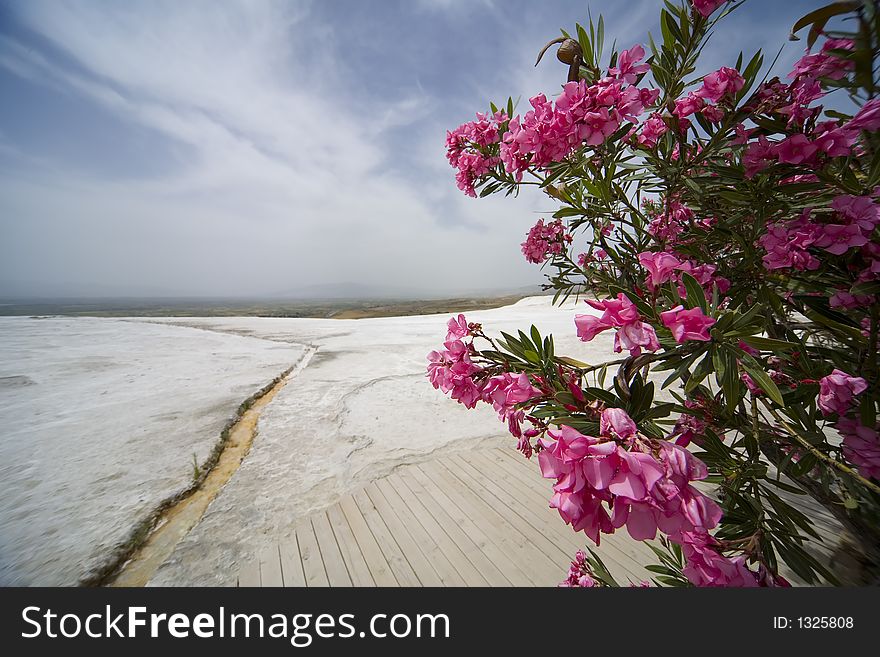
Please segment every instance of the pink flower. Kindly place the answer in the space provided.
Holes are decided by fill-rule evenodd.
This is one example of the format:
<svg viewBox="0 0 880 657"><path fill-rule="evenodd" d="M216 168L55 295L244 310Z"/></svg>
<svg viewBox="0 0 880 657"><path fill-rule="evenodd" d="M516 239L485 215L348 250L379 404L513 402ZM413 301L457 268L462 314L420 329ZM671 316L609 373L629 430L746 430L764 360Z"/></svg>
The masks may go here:
<svg viewBox="0 0 880 657"><path fill-rule="evenodd" d="M608 76L622 80L630 84L635 83L638 75L646 72L651 68L646 64L637 65L645 56L645 49L640 45L635 45L631 49L622 51L618 57L617 66L608 69Z"/></svg>
<svg viewBox="0 0 880 657"><path fill-rule="evenodd" d="M844 77L847 71L852 70L854 62L829 52L831 50L850 50L854 47L852 41L846 40L829 40L823 44L821 52L814 54L808 54L797 61L794 68L787 76L796 80L800 78L827 78L838 80Z"/></svg>
<svg viewBox="0 0 880 657"><path fill-rule="evenodd" d="M620 125L619 119L609 113L608 108L602 108L597 111L588 113L584 117L583 123L580 127L579 134L580 139L589 145L601 145L611 134L615 132Z"/></svg>
<svg viewBox="0 0 880 657"><path fill-rule="evenodd" d="M864 392L868 386L866 381L861 377L853 377L840 370L836 369L830 374L820 379L820 393L818 399L818 404L821 410L827 415L833 414L844 415L852 405L854 396Z"/></svg>
<svg viewBox="0 0 880 657"><path fill-rule="evenodd" d="M835 255L842 255L851 248L863 246L868 243L868 239L862 233L858 225L816 224L816 231L817 235L814 242L815 246L820 247Z"/></svg>
<svg viewBox="0 0 880 657"><path fill-rule="evenodd" d="M601 317L590 315L575 315L575 323L578 337L583 341L590 341L601 332L613 328L618 328L613 347L617 353L625 348L630 350L630 355L639 355L642 347L650 351L656 351L660 346L653 327L641 321L637 307L621 292L616 298L598 302L586 300L595 309L604 311Z"/></svg>
<svg viewBox="0 0 880 657"><path fill-rule="evenodd" d="M744 87L745 80L736 69L725 67L721 67L720 69L704 77L702 86L695 94L711 102L717 102L726 95L731 95L740 91Z"/></svg>
<svg viewBox="0 0 880 657"><path fill-rule="evenodd" d="M864 196L841 195L832 201L831 207L850 223L855 224L869 236L880 222L880 208L870 196Z"/></svg>
<svg viewBox="0 0 880 657"><path fill-rule="evenodd" d="M657 351L660 347L655 330L648 324L640 321L621 326L615 336L614 345L614 352L619 353L624 349L628 349L631 355L639 355L641 352L641 347L651 352Z"/></svg>
<svg viewBox="0 0 880 657"><path fill-rule="evenodd" d="M776 146L776 153L780 163L799 164L810 160L818 149L804 134L796 134L784 140Z"/></svg>
<svg viewBox="0 0 880 657"><path fill-rule="evenodd" d="M765 249L767 253L763 258L763 263L766 269L771 270L786 268L792 268L798 270L814 270L819 268L820 261L806 250L814 244L819 234L819 227L809 221L811 210L807 207L798 219L784 224L780 223L768 225L768 230L758 241L758 245Z"/></svg>
<svg viewBox="0 0 880 657"><path fill-rule="evenodd" d="M707 18L719 7L727 1L725 0L692 0L693 7L699 14L705 18Z"/></svg>
<svg viewBox="0 0 880 657"><path fill-rule="evenodd" d="M543 394L541 390L532 385L527 374L521 373L514 375L506 372L488 380L482 390L482 399L486 402L491 404L498 414L501 420L508 421L511 432L515 437L520 437L521 433L519 427L522 417L516 417L516 405L526 402Z"/></svg>
<svg viewBox="0 0 880 657"><path fill-rule="evenodd" d="M648 270L649 276L646 282L653 289L669 280L673 277L674 272L682 267L682 262L670 253L664 252L643 252L637 255L640 264Z"/></svg>
<svg viewBox="0 0 880 657"><path fill-rule="evenodd" d="M579 549L575 554L575 558L571 563L566 580L559 584L560 587L570 587L574 588L581 587L595 587L599 585L594 578L586 558L586 554Z"/></svg>
<svg viewBox="0 0 880 657"><path fill-rule="evenodd" d="M450 165L458 169L456 176L457 185L463 192L472 197L476 196L474 185L476 181L501 161L498 157L486 154L487 147L500 141L499 125L509 117L500 112L491 117L485 114L477 114L477 120L463 124L451 132L447 132L446 145L447 151L446 155Z"/></svg>
<svg viewBox="0 0 880 657"><path fill-rule="evenodd" d="M875 132L880 129L880 98L875 98L865 103L859 111L848 124L847 127L870 132Z"/></svg>
<svg viewBox="0 0 880 657"><path fill-rule="evenodd" d="M648 148L652 148L657 145L659 137L668 131L668 127L659 114L653 113L644 123L641 132L638 137L639 144Z"/></svg>
<svg viewBox="0 0 880 657"><path fill-rule="evenodd" d="M699 443L708 425L696 416L688 413L682 413L677 420L670 438L678 436L674 443L682 447L686 447L693 441ZM685 401L686 408L696 408L697 404L690 401Z"/></svg>
<svg viewBox="0 0 880 657"><path fill-rule="evenodd" d="M542 218L529 231L526 241L521 244L522 252L528 261L535 264L541 264L551 255L557 255L563 252L567 244L572 241L572 236L566 232L562 221L558 219L545 225Z"/></svg>
<svg viewBox="0 0 880 657"><path fill-rule="evenodd" d="M448 332L445 340L450 341L466 337L469 333L468 324L464 315L460 314L456 317L450 319L447 323Z"/></svg>
<svg viewBox="0 0 880 657"><path fill-rule="evenodd" d="M858 470L863 477L880 480L880 435L876 429L872 429L851 418L839 418L836 427L843 437L843 454Z"/></svg>
<svg viewBox="0 0 880 657"><path fill-rule="evenodd" d="M682 119L702 109L705 105L704 99L694 93L690 93L687 97L680 99L675 102L675 107L673 111L673 114L680 119Z"/></svg>
<svg viewBox="0 0 880 657"><path fill-rule="evenodd" d="M715 323L715 319L705 316L699 307L686 310L680 305L670 310L661 313L661 319L664 325L670 329L677 342L681 343L689 340L702 341L707 341L711 339L708 330Z"/></svg>
<svg viewBox="0 0 880 657"><path fill-rule="evenodd" d="M731 559L722 555L717 548L718 542L705 531L686 531L670 536L671 540L681 545L687 564L683 571L688 580L696 586L719 587L758 587L756 575L746 567L744 555Z"/></svg>
<svg viewBox="0 0 880 657"><path fill-rule="evenodd" d="M704 107L701 113L710 123L720 123L724 119L725 111L719 107L712 105Z"/></svg>
<svg viewBox="0 0 880 657"><path fill-rule="evenodd" d="M606 436L622 439L628 439L632 437L637 433L638 429L635 423L623 409L617 408L606 408L602 413L600 417L600 434Z"/></svg>
<svg viewBox="0 0 880 657"><path fill-rule="evenodd" d="M757 141L749 143L744 151L742 161L745 171L746 177L750 179L775 161L776 157L775 145L770 143L762 134Z"/></svg>
<svg viewBox="0 0 880 657"><path fill-rule="evenodd" d="M838 289L829 299L829 306L834 309L840 308L847 309L851 309L868 306L874 303L875 299L874 295L852 295L849 291L842 289Z"/></svg>

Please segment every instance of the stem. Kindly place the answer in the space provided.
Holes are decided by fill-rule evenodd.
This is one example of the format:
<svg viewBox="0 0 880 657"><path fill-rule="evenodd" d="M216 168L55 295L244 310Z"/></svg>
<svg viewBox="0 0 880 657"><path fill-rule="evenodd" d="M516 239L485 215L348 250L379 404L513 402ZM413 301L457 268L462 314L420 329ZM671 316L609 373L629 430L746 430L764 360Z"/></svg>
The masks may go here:
<svg viewBox="0 0 880 657"><path fill-rule="evenodd" d="M802 438L791 425L782 418L766 401L762 400L762 403L778 423L783 426L792 438L801 446L826 464L860 483L874 492L880 495L880 487L859 474L854 470L826 454Z"/></svg>

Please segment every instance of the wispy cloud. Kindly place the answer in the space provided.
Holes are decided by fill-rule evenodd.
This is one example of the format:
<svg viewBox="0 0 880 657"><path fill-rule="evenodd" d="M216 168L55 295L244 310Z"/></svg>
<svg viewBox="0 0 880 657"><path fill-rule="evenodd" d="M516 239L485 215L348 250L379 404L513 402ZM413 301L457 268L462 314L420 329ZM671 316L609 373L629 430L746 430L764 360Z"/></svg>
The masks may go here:
<svg viewBox="0 0 880 657"><path fill-rule="evenodd" d="M556 91L563 72L549 60L535 70L534 55L543 42L587 13L566 3L505 3L434 0L377 2L71 2L31 0L8 3L0 32L0 70L3 95L16 101L16 121L35 135L61 129L75 146L74 155L61 161L51 148L37 149L23 132L0 127L0 226L7 237L0 245L0 280L23 282L0 293L49 289L60 280L86 287L100 281L125 289L182 293L257 294L328 281L353 281L436 290L519 286L539 280L539 273L518 258L518 244L537 213L551 206L535 194L522 199L466 199L456 191L441 149L445 131L492 100ZM642 39L660 4L647 1L638 3L595 3L623 48ZM133 157L157 163L146 174L109 156L106 141ZM99 171L84 164L95 159L120 162L120 171ZM87 137L96 131L109 138L99 147ZM74 103L91 109L74 118L68 109Z"/></svg>

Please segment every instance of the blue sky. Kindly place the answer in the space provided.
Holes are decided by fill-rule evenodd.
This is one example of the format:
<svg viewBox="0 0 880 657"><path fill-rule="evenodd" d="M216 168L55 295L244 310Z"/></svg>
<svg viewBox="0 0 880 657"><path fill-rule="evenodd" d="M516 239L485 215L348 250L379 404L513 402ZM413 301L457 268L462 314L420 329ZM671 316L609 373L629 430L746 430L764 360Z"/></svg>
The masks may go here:
<svg viewBox="0 0 880 657"><path fill-rule="evenodd" d="M496 100L555 93L566 72L551 56L534 69L535 54L545 42L592 14L605 14L607 38L626 48L656 32L660 1L381 0L132 2L12 0L0 7L0 296L112 295L274 295L313 285L351 282L389 289L413 289L437 294L518 287L540 282L540 271L523 260L518 247L529 227L553 205L537 195L474 200L459 194L444 156L444 133ZM750 0L720 27L707 51L706 70L735 63L737 54L764 47L786 46L775 72L784 76L804 45L784 41L794 20L823 3L819 0Z"/></svg>

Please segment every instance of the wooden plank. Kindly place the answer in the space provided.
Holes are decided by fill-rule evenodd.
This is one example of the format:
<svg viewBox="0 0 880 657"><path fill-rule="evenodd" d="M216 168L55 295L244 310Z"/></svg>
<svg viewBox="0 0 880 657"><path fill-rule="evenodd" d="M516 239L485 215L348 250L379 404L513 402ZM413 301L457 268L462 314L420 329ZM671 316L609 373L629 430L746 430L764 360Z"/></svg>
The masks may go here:
<svg viewBox="0 0 880 657"><path fill-rule="evenodd" d="M512 582L493 562L493 558L505 564L503 553L484 535L482 531L453 504L436 500L414 477L410 467L390 476L387 480L405 503L419 519L423 526L468 586L510 586ZM531 581L520 572L519 577L512 580L528 585Z"/></svg>
<svg viewBox="0 0 880 657"><path fill-rule="evenodd" d="M264 549L260 555L260 565L261 587L279 587L283 586L283 580L278 545L275 543Z"/></svg>
<svg viewBox="0 0 880 657"><path fill-rule="evenodd" d="M364 558L369 568L372 578L377 586L398 586L398 582L379 545L376 541L371 531L352 496L347 495L340 502L340 506L346 518Z"/></svg>
<svg viewBox="0 0 880 657"><path fill-rule="evenodd" d="M456 477L476 494L482 495L488 505L504 511L503 515L506 521L518 530L525 539L547 558L551 565L558 570L573 557L568 551L549 539L544 534L548 531L558 531L558 527L545 518L540 517L532 511L530 504L524 504L520 498L505 491L493 482L493 478L483 473L492 473L492 466L480 461L483 468L482 472L464 459L438 459L438 466L445 468L450 475ZM560 576L556 582L545 582L546 585L555 584L564 577ZM473 461L478 455L470 453L469 458Z"/></svg>
<svg viewBox="0 0 880 657"><path fill-rule="evenodd" d="M261 587L260 570L259 558L250 558L244 562L239 572L238 583L239 587Z"/></svg>
<svg viewBox="0 0 880 657"><path fill-rule="evenodd" d="M404 480L412 488L415 483L424 488L436 502L431 508L448 514L453 522L443 525L452 533L452 526L459 525L486 555L495 563L512 585L519 586L532 586L536 585L531 565L527 558L523 558L521 553L522 547L517 544L517 535L508 530L499 530L498 526L486 519L483 512L472 508L470 502L459 496L456 489L443 482L438 483L419 467L413 467L406 473L413 478ZM471 559L471 552L465 550Z"/></svg>
<svg viewBox="0 0 880 657"><path fill-rule="evenodd" d="M541 586L547 583L549 574L552 570L552 562L525 539L520 530L511 523L507 509L496 509L484 499L485 492L476 493L457 479L437 461L420 464L419 468L461 508L463 512L473 517L485 527L486 533L506 554L508 559L514 562L529 578L533 585Z"/></svg>
<svg viewBox="0 0 880 657"><path fill-rule="evenodd" d="M325 570L330 586L335 587L350 587L352 582L326 513L322 511L313 515L311 519L318 543Z"/></svg>
<svg viewBox="0 0 880 657"><path fill-rule="evenodd" d="M340 506L336 503L326 511L344 562L353 585L357 587L375 586L374 580L354 535Z"/></svg>
<svg viewBox="0 0 880 657"><path fill-rule="evenodd" d="M376 482L372 482L364 488L364 492L378 512L382 519L419 581L420 585L436 587L444 585L442 580L413 537L410 530L412 525L418 526L418 522L404 523L392 507L376 484Z"/></svg>
<svg viewBox="0 0 880 657"><path fill-rule="evenodd" d="M438 544L425 529L423 522L427 519L421 518L408 507L386 477L374 482L377 487L395 514L406 527L422 553L431 565L440 580L438 585L449 586L464 586L468 584L459 572L450 562ZM485 585L485 580L477 574L477 580ZM462 555L463 561L467 562Z"/></svg>
<svg viewBox="0 0 880 657"><path fill-rule="evenodd" d="M329 586L329 581L321 558L319 546L310 520L306 520L296 528L296 534L307 587Z"/></svg>
<svg viewBox="0 0 880 657"><path fill-rule="evenodd" d="M355 492L352 496L363 516L400 586L419 586L420 582L414 571L394 537L385 524L376 508L363 489Z"/></svg>
<svg viewBox="0 0 880 657"><path fill-rule="evenodd" d="M282 572L282 576L285 587L306 587L306 582L299 550L296 534L294 533L289 540L284 540L279 543L279 553Z"/></svg>

